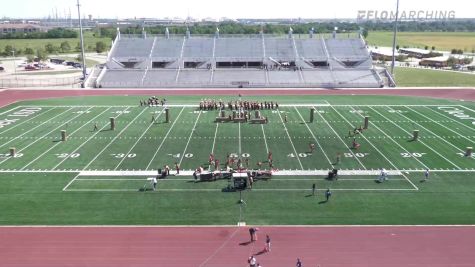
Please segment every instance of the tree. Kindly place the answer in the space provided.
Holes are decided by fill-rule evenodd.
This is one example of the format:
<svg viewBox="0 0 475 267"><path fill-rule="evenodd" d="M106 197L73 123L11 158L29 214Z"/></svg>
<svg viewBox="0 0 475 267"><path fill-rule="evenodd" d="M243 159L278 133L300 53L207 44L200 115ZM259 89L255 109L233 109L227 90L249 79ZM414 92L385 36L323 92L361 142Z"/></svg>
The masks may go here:
<svg viewBox="0 0 475 267"><path fill-rule="evenodd" d="M45 51L46 50L44 50L40 48L38 50L37 48L36 54L36 58L37 56L38 60L43 61L47 59L47 55Z"/></svg>
<svg viewBox="0 0 475 267"><path fill-rule="evenodd" d="M63 53L68 52L71 50L71 47L68 41L63 41L65 42L62 42L60 46L61 50Z"/></svg>
<svg viewBox="0 0 475 267"><path fill-rule="evenodd" d="M34 61L35 57L34 55L28 54L26 58L27 58L27 62L30 63L32 63Z"/></svg>
<svg viewBox="0 0 475 267"><path fill-rule="evenodd" d="M363 37L366 39L368 37L369 33L367 29L365 27L362 32Z"/></svg>
<svg viewBox="0 0 475 267"><path fill-rule="evenodd" d="M434 46L432 46L432 50L435 50L437 48Z"/></svg>
<svg viewBox="0 0 475 267"><path fill-rule="evenodd" d="M400 46L398 45L396 45L396 50L399 50L400 48Z"/></svg>
<svg viewBox="0 0 475 267"><path fill-rule="evenodd" d="M456 64L457 62L458 64L458 60L454 57L452 57L452 56L448 58L447 62L448 66L452 66Z"/></svg>
<svg viewBox="0 0 475 267"><path fill-rule="evenodd" d="M424 49L427 50L429 49L429 46L426 45Z"/></svg>
<svg viewBox="0 0 475 267"><path fill-rule="evenodd" d="M35 53L33 49L28 47L26 48L25 49L25 54L28 55L34 55Z"/></svg>
<svg viewBox="0 0 475 267"><path fill-rule="evenodd" d="M97 53L101 53L105 51L106 51L107 47L106 49L106 44L104 42L100 41L98 42L96 42L96 49L95 49Z"/></svg>
<svg viewBox="0 0 475 267"><path fill-rule="evenodd" d="M56 52L59 51L59 48L54 46L52 43L49 43L45 45L45 49L47 53L51 54Z"/></svg>
<svg viewBox="0 0 475 267"><path fill-rule="evenodd" d="M15 51L16 52L14 48L12 48L14 47L10 45L6 45L4 49L4 55L6 56L10 56L14 55L12 53L12 51Z"/></svg>

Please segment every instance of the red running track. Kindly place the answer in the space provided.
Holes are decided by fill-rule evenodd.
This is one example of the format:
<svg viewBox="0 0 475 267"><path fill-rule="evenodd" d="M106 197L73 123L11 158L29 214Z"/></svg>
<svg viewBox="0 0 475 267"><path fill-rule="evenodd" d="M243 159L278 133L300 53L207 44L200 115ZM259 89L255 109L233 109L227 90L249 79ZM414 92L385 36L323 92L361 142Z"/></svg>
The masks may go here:
<svg viewBox="0 0 475 267"><path fill-rule="evenodd" d="M41 267L80 266L115 267L130 266L141 267L156 266L179 267L198 266L221 267L246 267L248 256L260 252L264 247L264 235L269 234L272 241L271 252L255 256L262 267L294 267L298 256L305 266L336 267L344 266L367 267L399 267L403 266L420 267L462 267L475 266L475 227L349 227L260 227L259 240L250 244L248 228L226 227L49 227L12 227L0 228L0 266L13 266L17 267L30 266Z"/></svg>

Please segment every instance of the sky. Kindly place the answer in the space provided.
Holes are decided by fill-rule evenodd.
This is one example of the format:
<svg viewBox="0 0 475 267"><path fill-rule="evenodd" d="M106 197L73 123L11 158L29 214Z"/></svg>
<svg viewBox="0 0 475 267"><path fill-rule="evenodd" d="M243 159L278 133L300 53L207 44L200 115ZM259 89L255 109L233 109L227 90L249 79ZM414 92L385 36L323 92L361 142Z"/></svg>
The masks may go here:
<svg viewBox="0 0 475 267"><path fill-rule="evenodd" d="M95 18L140 18L144 17L151 18L178 17L182 18L191 17L200 19L205 18L271 18L356 18L359 10L393 11L397 0L290 0L177 0L80 0L83 16L91 15ZM4 3L0 5L0 17L19 18L45 18L57 13L61 17L66 17L70 10L73 17L77 17L76 0L29 0L11 1L3 0ZM400 9L407 11L455 11L455 18L475 18L475 0L453 0L449 1L423 0L400 0Z"/></svg>

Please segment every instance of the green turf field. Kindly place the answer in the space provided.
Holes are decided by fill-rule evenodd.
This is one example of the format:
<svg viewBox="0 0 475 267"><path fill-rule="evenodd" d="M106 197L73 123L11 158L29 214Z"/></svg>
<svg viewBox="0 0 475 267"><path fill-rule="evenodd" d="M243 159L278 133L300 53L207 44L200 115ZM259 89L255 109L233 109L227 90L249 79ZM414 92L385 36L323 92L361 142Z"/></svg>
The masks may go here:
<svg viewBox="0 0 475 267"><path fill-rule="evenodd" d="M444 71L427 69L411 68L399 67L395 69L395 75L397 86L404 87L431 87L429 86L438 87L471 87L475 86L475 75L472 73L464 73L449 71Z"/></svg>
<svg viewBox="0 0 475 267"><path fill-rule="evenodd" d="M0 109L0 186L1 224L236 224L240 219L250 224L474 224L475 216L472 206L475 200L475 157L464 157L465 149L475 144L475 104L470 102L415 98L354 96L344 97L253 97L263 101L279 101L279 109L260 111L269 120L268 124L231 123L214 123L219 111L201 111L197 109L198 97L167 97L172 121L165 123L164 107L138 107L138 97L116 97L72 98L22 102ZM200 166L214 170L208 163L208 155L213 152L223 168L227 155L249 163L249 168L258 168L256 162L263 162L262 169L269 169L266 156L272 151L275 172L272 180L255 182L253 189L242 192L246 205L238 206L239 192L226 192L229 180L194 183L191 171ZM181 164L182 174L159 180L157 192L142 189L151 187L146 179L156 174L156 170L166 165L173 167L176 163ZM370 117L370 127L355 138L362 146L356 150L351 148L354 137L349 137L349 131L363 124L364 115ZM325 180L327 171L335 166L341 172L338 181ZM390 171L388 182L376 183L380 167ZM331 202L323 203L323 191L329 188L333 190ZM422 182L424 168L431 169L430 181ZM60 141L60 130L67 130L68 141ZM413 130L420 130L419 141L411 141ZM309 122L310 108L316 108L314 123ZM110 130L109 117L116 119L116 130ZM317 197L310 196L312 183L317 185ZM16 157L8 156L10 147L16 147ZM315 152L310 152L309 143L316 144ZM337 153L341 155L341 162L336 164ZM94 131L94 122L99 129Z"/></svg>
<svg viewBox="0 0 475 267"><path fill-rule="evenodd" d="M399 32L397 44L401 47L407 46L410 47L416 47L423 48L428 45L429 49L433 46L435 46L436 50L450 51L452 49L461 49L466 52L470 52L475 49L475 36L469 32ZM390 47L392 46L393 34L392 32L380 32L369 32L367 40L368 44L374 46L383 46Z"/></svg>

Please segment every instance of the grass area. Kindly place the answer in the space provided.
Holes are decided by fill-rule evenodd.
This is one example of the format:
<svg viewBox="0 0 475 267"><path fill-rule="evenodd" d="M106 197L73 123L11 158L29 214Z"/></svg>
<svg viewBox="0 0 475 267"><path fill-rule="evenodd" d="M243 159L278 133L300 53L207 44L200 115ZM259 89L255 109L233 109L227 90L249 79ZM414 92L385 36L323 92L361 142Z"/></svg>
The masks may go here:
<svg viewBox="0 0 475 267"><path fill-rule="evenodd" d="M46 44L51 43L56 47L60 47L61 43L65 41L69 42L71 47L71 51L67 52L68 54L75 53L75 48L79 42L79 38L75 39L71 38L62 38L58 39L0 39L0 49L3 49L6 45L11 45L17 49L20 49L25 52L25 48L31 48L35 50L39 48L44 49ZM110 38L98 38L90 36L85 36L84 40L85 48L89 51L94 51L97 42L101 41L105 43L109 50L112 42ZM92 49L88 49L88 47L92 47Z"/></svg>
<svg viewBox="0 0 475 267"><path fill-rule="evenodd" d="M475 200L475 157L463 157L465 147L475 145L474 120L446 112L456 110L475 119L475 103L421 98L356 96L252 97L261 101L279 101L279 109L261 110L261 114L268 117L269 123L264 125L244 123L214 123L218 111L200 111L188 104L198 104L199 97L167 97L172 122L164 123L163 107L138 107L138 96L109 96L105 97L76 97L22 102L0 109L0 120L7 118L14 121L0 129L0 202L2 206L1 224L236 224L240 217L249 224L474 224L475 212L471 207ZM208 154L213 153L223 168L227 157L249 161L249 168L257 168L257 161L263 162L262 169L269 169L268 151L273 154L273 164L278 170L271 180L255 182L253 189L242 192L246 203L240 215L239 193L222 191L230 185L228 180L195 183L190 171L200 166L214 170L208 163ZM158 191L139 191L145 185L150 186L145 179L165 165L173 167L176 162L181 163L182 175L159 180ZM348 136L348 131L362 124L364 116L370 116L370 128L355 137ZM393 171L388 181L381 183L375 181L380 167ZM334 166L339 169L341 174L338 180L326 180L325 173ZM332 199L325 204L323 192L327 187L333 190ZM317 109L314 123L309 123L309 110L312 106ZM413 129L421 130L418 142L410 142ZM65 129L68 134L67 142L59 142L59 131ZM432 169L429 181L423 182L422 169ZM116 117L116 131L109 130L109 117ZM16 147L18 155L14 158L8 156L9 147ZM362 145L358 150L351 149L353 137ZM311 196L312 183L317 185L317 196ZM316 143L315 151L309 152L309 143ZM334 165L337 154L341 154L341 163ZM225 102L233 98L219 95ZM94 131L94 122L100 129ZM152 123L152 115L158 122Z"/></svg>
<svg viewBox="0 0 475 267"><path fill-rule="evenodd" d="M463 50L466 52L472 52L475 48L475 35L470 32L398 32L398 40L397 44L401 47L407 46L410 47L416 47L424 49L425 46L428 46L430 50L432 46L435 46L436 50L440 50L449 51L454 48ZM393 32L370 32L367 39L369 45L392 47Z"/></svg>
<svg viewBox="0 0 475 267"><path fill-rule="evenodd" d="M395 68L395 76L397 85L402 87L406 86L413 87L428 87L432 86L437 87L471 87L475 86L475 75L466 73L460 73L448 71L443 71L426 69L408 68L400 68Z"/></svg>

